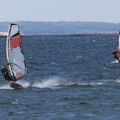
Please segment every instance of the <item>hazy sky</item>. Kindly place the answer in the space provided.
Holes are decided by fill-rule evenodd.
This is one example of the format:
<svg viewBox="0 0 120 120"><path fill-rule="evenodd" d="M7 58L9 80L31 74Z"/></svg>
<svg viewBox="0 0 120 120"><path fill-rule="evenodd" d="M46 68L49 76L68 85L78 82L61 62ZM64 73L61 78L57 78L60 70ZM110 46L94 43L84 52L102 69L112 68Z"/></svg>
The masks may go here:
<svg viewBox="0 0 120 120"><path fill-rule="evenodd" d="M9 22L16 21L96 21L109 22L113 22L120 23L120 0L0 0L0 21L11 21Z"/></svg>

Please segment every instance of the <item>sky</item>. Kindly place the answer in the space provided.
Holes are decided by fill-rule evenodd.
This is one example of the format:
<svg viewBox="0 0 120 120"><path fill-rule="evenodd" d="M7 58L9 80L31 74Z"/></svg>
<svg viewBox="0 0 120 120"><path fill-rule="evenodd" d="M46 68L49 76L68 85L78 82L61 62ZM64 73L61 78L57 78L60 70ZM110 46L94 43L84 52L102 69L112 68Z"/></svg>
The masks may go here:
<svg viewBox="0 0 120 120"><path fill-rule="evenodd" d="M120 13L119 15L120 9L120 0L0 0L0 22L9 21L9 22L18 21L54 21L52 22L61 21L90 21L105 22L109 22L120 23Z"/></svg>

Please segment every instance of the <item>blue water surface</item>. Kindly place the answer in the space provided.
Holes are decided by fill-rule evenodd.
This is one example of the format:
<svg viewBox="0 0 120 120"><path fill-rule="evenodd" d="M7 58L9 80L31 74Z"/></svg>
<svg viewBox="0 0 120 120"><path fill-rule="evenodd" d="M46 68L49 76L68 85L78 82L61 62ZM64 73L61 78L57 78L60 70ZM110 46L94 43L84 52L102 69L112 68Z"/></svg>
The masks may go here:
<svg viewBox="0 0 120 120"><path fill-rule="evenodd" d="M113 58L112 53L116 48L117 42L118 37L114 35L83 35L49 36L23 36L24 49L25 53L26 60L28 72L27 76L21 80L17 81L24 86L24 89L16 90L10 88L8 81L4 80L4 79L1 73L0 78L0 119L3 120L119 120L120 118L120 64L115 63ZM6 57L5 45L6 43L6 37L0 37L0 64L7 64Z"/></svg>

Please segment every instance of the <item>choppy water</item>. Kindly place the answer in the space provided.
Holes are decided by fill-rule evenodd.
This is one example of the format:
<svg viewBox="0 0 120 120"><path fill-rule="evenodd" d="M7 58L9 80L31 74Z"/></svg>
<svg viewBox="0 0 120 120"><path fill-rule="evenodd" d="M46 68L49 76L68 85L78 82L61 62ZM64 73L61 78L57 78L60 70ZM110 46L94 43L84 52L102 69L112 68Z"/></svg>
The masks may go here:
<svg viewBox="0 0 120 120"><path fill-rule="evenodd" d="M88 36L82 35L84 36L29 36L23 37L24 46L26 59L27 60L28 74L25 78L19 81L25 88L20 90L14 90L10 88L8 82L3 79L2 75L0 75L0 119L3 120L119 120L120 118L120 64L114 64L114 60L112 56L112 52L115 48L117 36L105 35ZM6 63L5 48L5 44L6 38L1 36L0 41L0 64Z"/></svg>

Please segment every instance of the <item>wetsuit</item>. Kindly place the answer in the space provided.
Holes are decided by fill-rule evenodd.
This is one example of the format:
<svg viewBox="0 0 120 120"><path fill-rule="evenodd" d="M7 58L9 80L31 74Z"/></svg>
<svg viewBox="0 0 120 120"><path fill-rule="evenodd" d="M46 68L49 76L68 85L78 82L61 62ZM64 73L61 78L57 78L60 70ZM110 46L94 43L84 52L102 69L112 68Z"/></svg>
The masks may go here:
<svg viewBox="0 0 120 120"><path fill-rule="evenodd" d="M8 69L8 65L4 66L3 66L1 70L1 72L2 72L5 79L9 81L15 81L15 80L10 74L9 70Z"/></svg>
<svg viewBox="0 0 120 120"><path fill-rule="evenodd" d="M117 59L120 63L120 51L114 51L113 54L115 59Z"/></svg>

